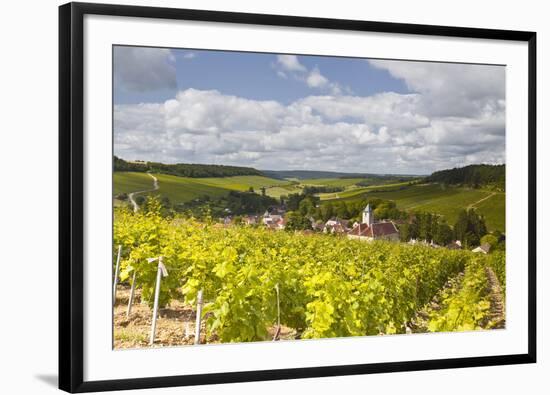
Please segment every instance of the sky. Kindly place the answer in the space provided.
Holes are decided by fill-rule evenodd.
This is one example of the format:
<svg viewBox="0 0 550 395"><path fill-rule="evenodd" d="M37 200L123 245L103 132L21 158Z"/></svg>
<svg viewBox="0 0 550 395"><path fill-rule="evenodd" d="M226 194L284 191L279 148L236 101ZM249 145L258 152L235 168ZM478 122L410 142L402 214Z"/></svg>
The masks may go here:
<svg viewBox="0 0 550 395"><path fill-rule="evenodd" d="M505 66L297 55L116 46L114 50L113 68L114 104L114 154L127 160L144 160L168 163L196 163L246 166L264 170L314 170L387 174L428 174L434 171L478 163L505 164Z"/></svg>

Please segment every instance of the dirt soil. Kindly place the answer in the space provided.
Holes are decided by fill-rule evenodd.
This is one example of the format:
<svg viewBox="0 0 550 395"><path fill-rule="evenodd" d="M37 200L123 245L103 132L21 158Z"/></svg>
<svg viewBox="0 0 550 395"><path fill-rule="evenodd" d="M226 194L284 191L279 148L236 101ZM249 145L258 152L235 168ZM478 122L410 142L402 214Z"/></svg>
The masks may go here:
<svg viewBox="0 0 550 395"><path fill-rule="evenodd" d="M136 289L131 314L127 317L127 312L130 290L128 285L118 285L117 290L117 296L114 311L114 349L150 348L149 343L152 319L152 310L147 305L141 303L141 289ZM159 309L159 315L157 319L156 333L154 347L194 345L196 314L192 307L174 299L166 308ZM292 340L297 338L296 330L282 326L278 339L283 340ZM201 324L201 344L220 343L215 334L205 334L205 326ZM271 340L277 332L277 327L267 328Z"/></svg>

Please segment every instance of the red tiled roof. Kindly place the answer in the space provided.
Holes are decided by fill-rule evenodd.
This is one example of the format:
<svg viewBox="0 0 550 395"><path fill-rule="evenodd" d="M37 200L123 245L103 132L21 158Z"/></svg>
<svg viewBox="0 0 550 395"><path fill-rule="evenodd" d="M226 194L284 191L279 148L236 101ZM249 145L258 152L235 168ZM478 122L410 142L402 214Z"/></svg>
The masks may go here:
<svg viewBox="0 0 550 395"><path fill-rule="evenodd" d="M357 226L352 229L349 233L350 235L357 236L372 237L370 231L368 224L358 224Z"/></svg>
<svg viewBox="0 0 550 395"><path fill-rule="evenodd" d="M367 224L360 224L353 228L349 233L349 234L353 236L372 237L381 237L386 236L399 233L395 226L392 222L382 222L380 223L374 223L370 226Z"/></svg>
<svg viewBox="0 0 550 395"><path fill-rule="evenodd" d="M398 233L398 232L393 222L382 222L380 223L375 223L371 225L371 233L373 233L375 238L376 237L385 236L393 234Z"/></svg>

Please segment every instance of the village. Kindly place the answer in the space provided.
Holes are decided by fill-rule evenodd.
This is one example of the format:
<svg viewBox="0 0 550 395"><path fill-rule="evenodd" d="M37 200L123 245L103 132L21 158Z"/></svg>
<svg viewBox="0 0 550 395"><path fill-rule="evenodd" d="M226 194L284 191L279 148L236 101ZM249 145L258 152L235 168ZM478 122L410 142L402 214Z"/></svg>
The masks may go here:
<svg viewBox="0 0 550 395"><path fill-rule="evenodd" d="M311 223L311 229L302 230L301 233L306 234L321 233L328 234L340 237L346 237L351 240L358 240L368 242L379 240L398 242L402 241L400 235L399 226L404 224L403 220L376 219L371 205L368 203L362 212L362 218L361 222L333 217L326 221L316 220L312 217L308 218ZM237 222L247 226L262 226L274 231L284 231L288 223L287 212L284 207L273 207L262 215L246 215L236 221L236 217L228 215L220 219L220 224L224 226L232 226ZM432 240L422 240L414 238L410 238L406 243L413 245L418 244L429 246L433 248L446 248L452 250L459 250L464 248L460 240L453 240L449 243L445 245L439 245ZM470 250L475 253L488 254L492 246L488 243L480 243L482 244Z"/></svg>

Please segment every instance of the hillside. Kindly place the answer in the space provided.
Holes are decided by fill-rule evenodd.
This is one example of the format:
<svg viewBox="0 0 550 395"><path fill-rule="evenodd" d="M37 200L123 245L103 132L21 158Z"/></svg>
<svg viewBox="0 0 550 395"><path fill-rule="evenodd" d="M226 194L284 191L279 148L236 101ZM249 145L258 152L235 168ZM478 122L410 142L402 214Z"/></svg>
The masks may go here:
<svg viewBox="0 0 550 395"><path fill-rule="evenodd" d="M351 173L327 171L301 170L262 170L261 172L269 177L283 179L288 179L309 180L307 181L322 179L349 179L358 178L363 179L365 178L391 180L406 179L411 179L419 176L401 175L388 175L364 173Z"/></svg>
<svg viewBox="0 0 550 395"><path fill-rule="evenodd" d="M183 163L173 164L167 164L156 162L129 162L115 156L114 159L114 171L148 172L164 174L183 177L199 178L212 177L225 177L251 175L262 176L262 172L253 168L208 164L187 164Z"/></svg>
<svg viewBox="0 0 550 395"><path fill-rule="evenodd" d="M288 181L253 175L245 176L221 177L207 177L203 178L183 177L166 174L151 173L158 177L159 191L149 192L143 195L153 194L168 198L173 203L182 203L207 196L211 198L216 198L228 195L232 191L246 192L252 187L257 194L261 194L261 188L265 187L267 196L279 197L282 191L286 191L285 195L294 190ZM152 188L152 180L147 174L140 172L115 172L113 178L114 187L112 192L115 196L119 194L148 190Z"/></svg>
<svg viewBox="0 0 550 395"><path fill-rule="evenodd" d="M485 215L487 226L492 230L505 231L505 193L493 191L440 184L420 184L410 185L406 184L365 188L358 188L337 194L327 195L330 199L322 200L323 204L330 202L334 204L340 201L350 202L376 198L394 201L400 210L416 210L435 213L444 216L448 223L454 223L462 209L473 208L480 214Z"/></svg>
<svg viewBox="0 0 550 395"><path fill-rule="evenodd" d="M501 190L505 190L505 165L492 165L480 164L478 165L471 165L459 168L448 169L435 172L426 178L426 182L435 183L440 183L452 185L462 185L477 188L491 186Z"/></svg>

